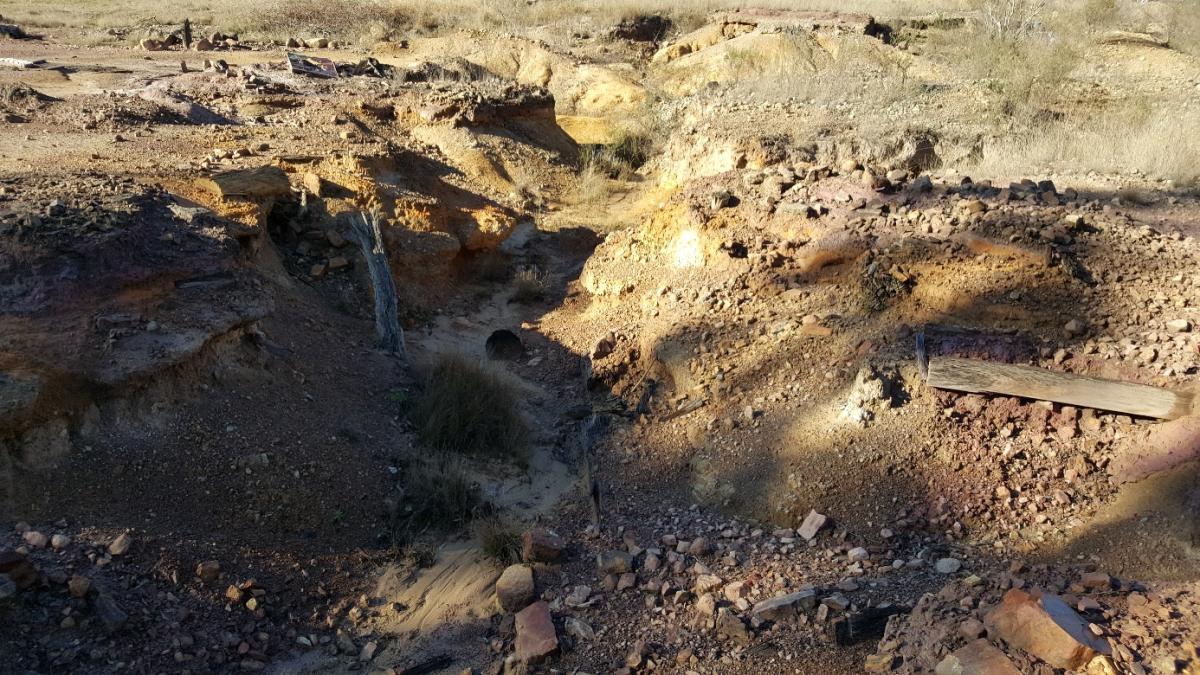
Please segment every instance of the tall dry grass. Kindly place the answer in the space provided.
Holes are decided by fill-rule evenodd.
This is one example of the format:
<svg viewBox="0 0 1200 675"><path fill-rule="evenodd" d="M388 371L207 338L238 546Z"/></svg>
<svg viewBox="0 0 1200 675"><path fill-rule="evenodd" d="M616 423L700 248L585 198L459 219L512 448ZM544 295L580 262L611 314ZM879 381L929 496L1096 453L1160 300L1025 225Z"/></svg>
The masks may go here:
<svg viewBox="0 0 1200 675"><path fill-rule="evenodd" d="M984 146L982 156L970 170L980 175L1009 176L1056 172L1130 174L1136 171L1149 178L1172 181L1179 187L1200 186L1200 164L1193 159L1200 155L1200 113L1193 111L1168 112L1135 105L1087 115L1069 116L1036 127L1025 133L994 140Z"/></svg>

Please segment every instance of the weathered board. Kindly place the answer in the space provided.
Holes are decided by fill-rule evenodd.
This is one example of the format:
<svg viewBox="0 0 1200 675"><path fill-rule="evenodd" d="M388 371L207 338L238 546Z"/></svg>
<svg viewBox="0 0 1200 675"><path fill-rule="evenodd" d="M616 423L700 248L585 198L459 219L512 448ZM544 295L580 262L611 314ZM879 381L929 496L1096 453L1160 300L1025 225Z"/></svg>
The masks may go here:
<svg viewBox="0 0 1200 675"><path fill-rule="evenodd" d="M1003 364L953 357L942 357L929 359L927 382L932 387L964 392L1000 394L1048 401L1140 416L1170 420L1191 414L1193 406L1193 394L1145 385L1052 371L1023 365Z"/></svg>
<svg viewBox="0 0 1200 675"><path fill-rule="evenodd" d="M289 196L291 188L287 174L281 169L275 166L263 166L249 169L229 171L201 179L200 183L222 198L237 197L254 200Z"/></svg>

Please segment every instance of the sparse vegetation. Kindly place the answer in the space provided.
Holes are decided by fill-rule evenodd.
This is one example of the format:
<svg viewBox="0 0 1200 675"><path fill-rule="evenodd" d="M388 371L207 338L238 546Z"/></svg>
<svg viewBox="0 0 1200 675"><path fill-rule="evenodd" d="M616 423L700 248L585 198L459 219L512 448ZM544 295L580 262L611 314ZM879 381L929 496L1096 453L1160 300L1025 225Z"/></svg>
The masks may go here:
<svg viewBox="0 0 1200 675"><path fill-rule="evenodd" d="M531 303L545 299L549 290L548 280L546 274L540 271L535 267L531 267L522 270L515 275L512 301L520 303Z"/></svg>
<svg viewBox="0 0 1200 675"><path fill-rule="evenodd" d="M523 462L527 459L529 430L519 409L517 392L494 371L482 364L458 355L445 355L440 357L425 377L423 391L410 412L410 416L422 441L431 448L442 453L457 453Z"/></svg>
<svg viewBox="0 0 1200 675"><path fill-rule="evenodd" d="M514 525L497 514L476 520L473 524L473 534L479 542L481 550L489 557L505 565L514 563L519 560L521 546L519 533Z"/></svg>
<svg viewBox="0 0 1200 675"><path fill-rule="evenodd" d="M403 490L392 514L391 532L393 545L407 545L426 531L447 531L466 527L474 518L491 516L493 510L477 485L463 471L458 459L446 456L431 460L421 461L406 468L403 483Z"/></svg>

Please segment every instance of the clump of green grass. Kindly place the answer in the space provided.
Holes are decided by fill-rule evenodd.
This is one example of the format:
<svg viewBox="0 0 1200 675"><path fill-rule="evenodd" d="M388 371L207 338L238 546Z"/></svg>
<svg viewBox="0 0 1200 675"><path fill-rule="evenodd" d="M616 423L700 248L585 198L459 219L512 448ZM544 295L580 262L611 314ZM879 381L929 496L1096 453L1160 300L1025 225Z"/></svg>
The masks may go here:
<svg viewBox="0 0 1200 675"><path fill-rule="evenodd" d="M519 560L521 548L520 536L515 526L506 520L496 515L476 520L473 525L473 533L480 543L481 549L487 557L491 558L505 565L513 564Z"/></svg>
<svg viewBox="0 0 1200 675"><path fill-rule="evenodd" d="M514 279L514 288L512 301L525 304L544 300L549 290L547 275L534 267L519 271Z"/></svg>
<svg viewBox="0 0 1200 675"><path fill-rule="evenodd" d="M457 355L441 356L425 377L423 391L410 412L410 417L421 440L435 451L513 460L523 463L527 460L529 430L519 410L518 393L494 371L479 363Z"/></svg>

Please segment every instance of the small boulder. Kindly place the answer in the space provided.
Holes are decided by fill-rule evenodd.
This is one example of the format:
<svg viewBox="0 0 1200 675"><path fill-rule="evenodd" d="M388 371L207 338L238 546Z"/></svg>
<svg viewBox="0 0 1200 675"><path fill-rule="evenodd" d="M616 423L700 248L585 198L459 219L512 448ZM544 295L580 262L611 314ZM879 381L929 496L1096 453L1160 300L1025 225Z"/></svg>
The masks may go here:
<svg viewBox="0 0 1200 675"><path fill-rule="evenodd" d="M956 573L960 569L962 564L960 560L948 557L937 560L934 566L935 569L938 573L947 575Z"/></svg>
<svg viewBox="0 0 1200 675"><path fill-rule="evenodd" d="M38 549L45 548L49 543L49 538L44 534L35 530L30 530L32 531L25 532L22 537L24 542L34 549Z"/></svg>
<svg viewBox="0 0 1200 675"><path fill-rule="evenodd" d="M68 589L71 595L76 598L85 598L91 589L91 582L89 578L79 575L73 575L68 582Z"/></svg>
<svg viewBox="0 0 1200 675"><path fill-rule="evenodd" d="M796 533L807 541L812 540L822 528L824 528L828 521L826 516L811 509Z"/></svg>
<svg viewBox="0 0 1200 675"><path fill-rule="evenodd" d="M521 552L522 560L526 562L555 562L560 559L566 547L566 542L558 535L549 529L537 527L525 531L522 536L522 547Z"/></svg>
<svg viewBox="0 0 1200 675"><path fill-rule="evenodd" d="M597 555L597 567L600 573L605 574L622 574L631 570L633 566L633 556L627 552L616 550L610 550Z"/></svg>
<svg viewBox="0 0 1200 675"><path fill-rule="evenodd" d="M1001 639L1013 646L1026 651L1055 667L1070 670L1080 670L1099 654L1109 655L1112 650L1106 641L1096 636L1089 630L1087 621L1081 617L1058 596L1047 594L1038 599L1019 589L1011 589L1005 595L1000 605L986 615L985 622L990 636Z"/></svg>
<svg viewBox="0 0 1200 675"><path fill-rule="evenodd" d="M196 576L204 583L210 583L217 580L220 574L221 568L219 562L214 560L200 562L196 568Z"/></svg>
<svg viewBox="0 0 1200 675"><path fill-rule="evenodd" d="M70 545L71 541L69 536L61 534L54 534L50 540L50 544L53 549L60 550L65 548Z"/></svg>
<svg viewBox="0 0 1200 675"><path fill-rule="evenodd" d="M128 552L133 542L132 537L127 533L122 533L111 542L107 548L110 555L117 556L121 556Z"/></svg>
<svg viewBox="0 0 1200 675"><path fill-rule="evenodd" d="M505 569L495 584L495 590L498 602L505 611L516 612L526 607L533 599L535 595L535 587L532 568L526 565L512 565Z"/></svg>

